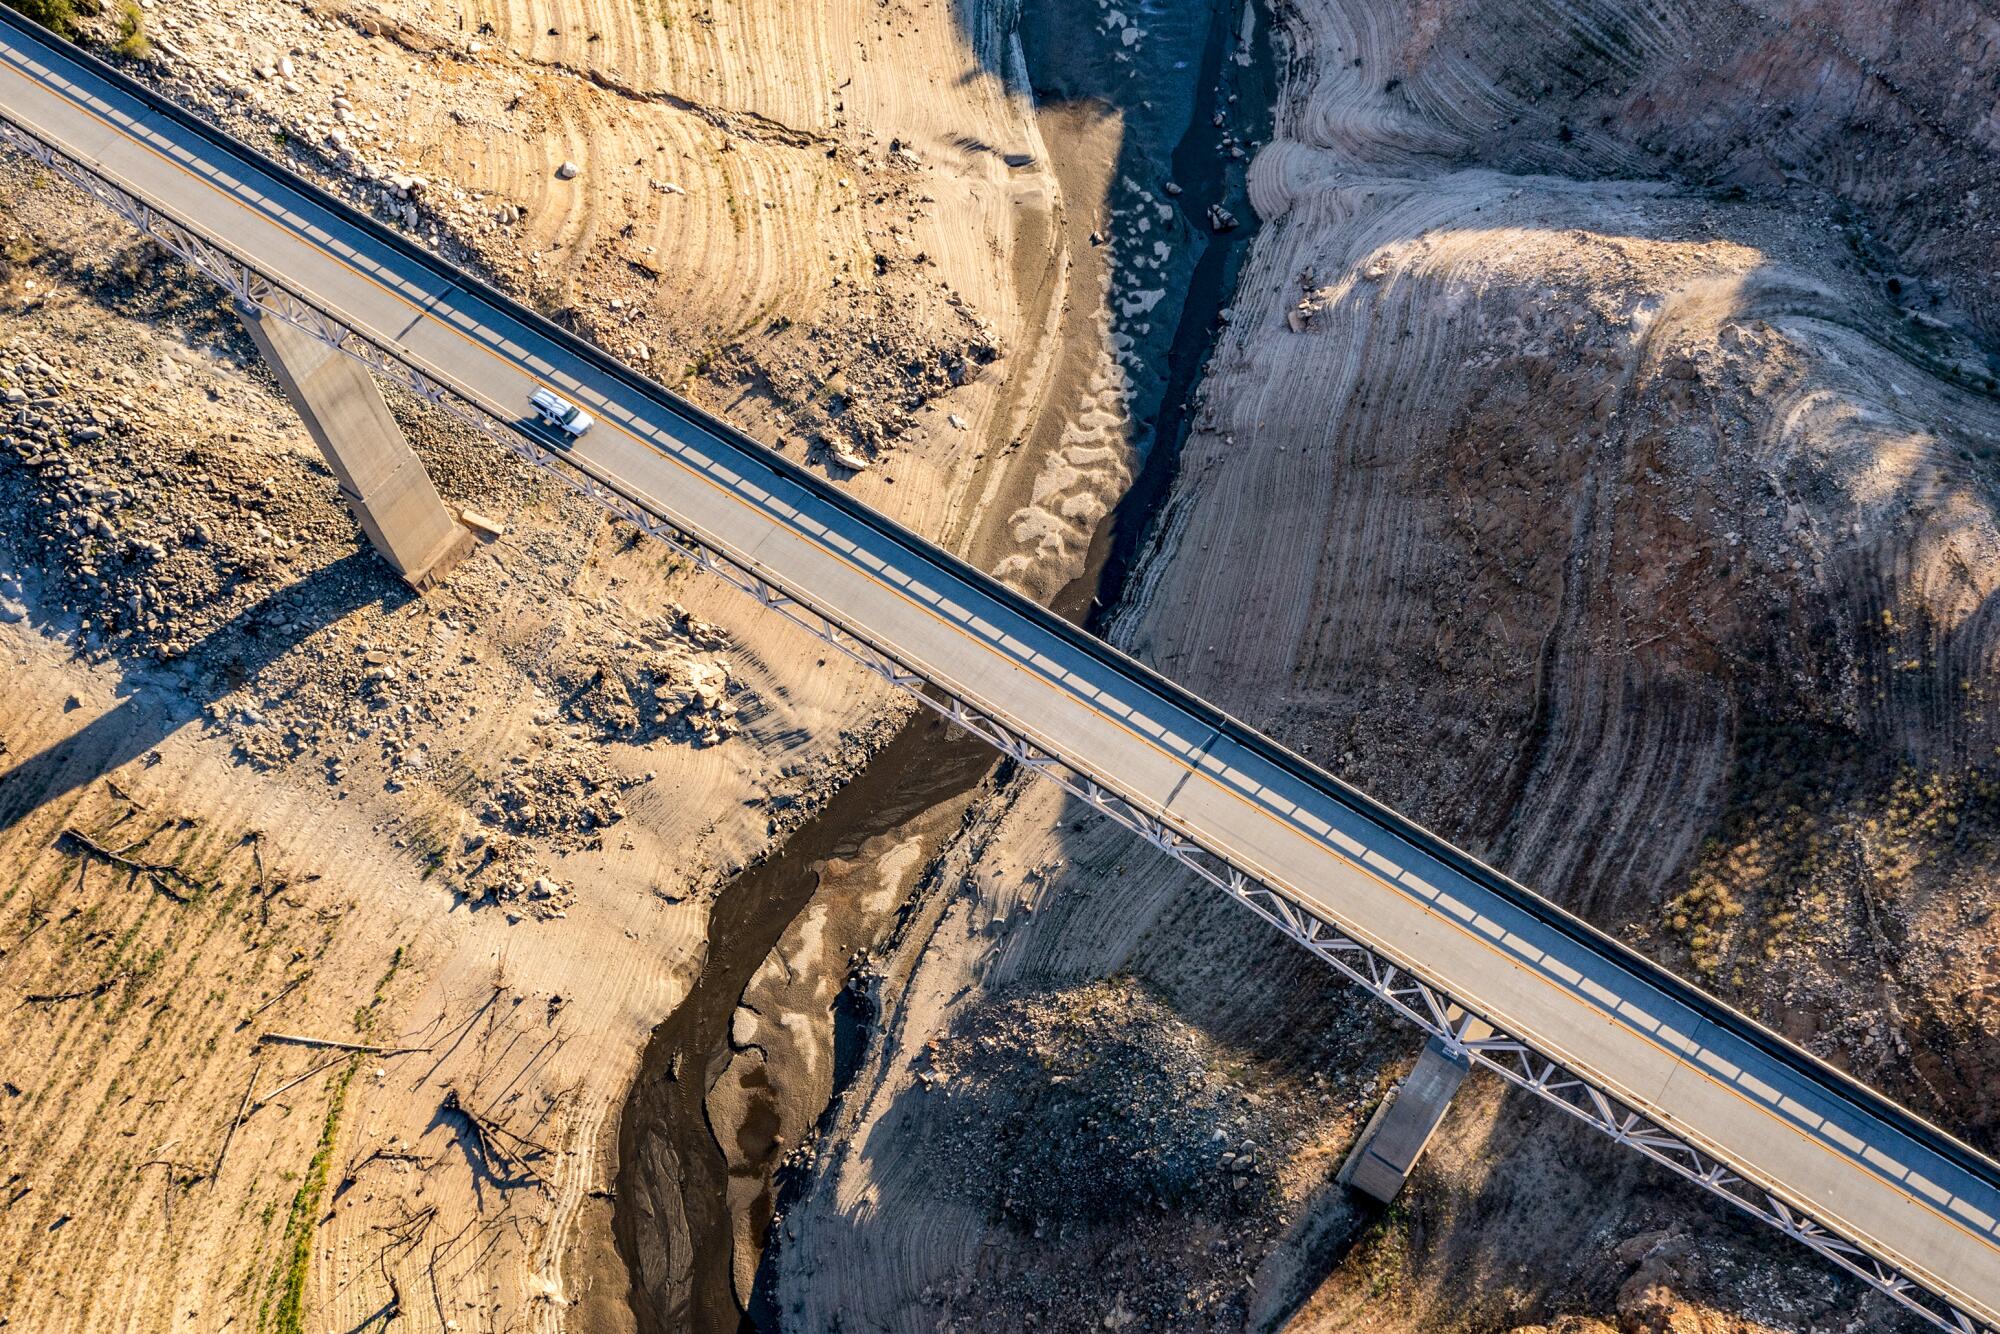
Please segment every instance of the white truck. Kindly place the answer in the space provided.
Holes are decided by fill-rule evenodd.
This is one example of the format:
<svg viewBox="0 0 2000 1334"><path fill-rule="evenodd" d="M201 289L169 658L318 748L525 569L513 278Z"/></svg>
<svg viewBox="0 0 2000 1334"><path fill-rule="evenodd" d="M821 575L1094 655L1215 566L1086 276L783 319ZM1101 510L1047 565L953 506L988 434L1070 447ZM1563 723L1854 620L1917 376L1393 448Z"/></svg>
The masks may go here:
<svg viewBox="0 0 2000 1334"><path fill-rule="evenodd" d="M588 431L594 423L594 418L578 407L545 388L537 388L531 396L531 403L542 420L571 439L579 438Z"/></svg>

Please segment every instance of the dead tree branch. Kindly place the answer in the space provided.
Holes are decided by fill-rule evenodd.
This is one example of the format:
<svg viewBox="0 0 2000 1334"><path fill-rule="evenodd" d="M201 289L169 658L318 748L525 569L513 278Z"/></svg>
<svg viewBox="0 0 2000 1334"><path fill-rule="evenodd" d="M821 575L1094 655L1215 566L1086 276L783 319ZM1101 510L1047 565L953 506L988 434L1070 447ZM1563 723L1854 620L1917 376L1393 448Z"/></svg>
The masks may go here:
<svg viewBox="0 0 2000 1334"><path fill-rule="evenodd" d="M23 1003L47 1005L95 998L103 995L131 975L127 971L120 971L87 988L57 993L31 993L23 996Z"/></svg>
<svg viewBox="0 0 2000 1334"><path fill-rule="evenodd" d="M313 969L309 968L290 981L274 995L254 1009L239 1022L239 1028L247 1026L252 1020L277 1004L313 976Z"/></svg>
<svg viewBox="0 0 2000 1334"><path fill-rule="evenodd" d="M412 1248L422 1240L436 1216L437 1206L432 1204L391 1224L372 1224L371 1230L382 1232L393 1239L384 1251Z"/></svg>
<svg viewBox="0 0 2000 1334"><path fill-rule="evenodd" d="M497 1121L473 1111L462 1099L455 1088L448 1088L440 1106L443 1110L462 1119L474 1142L473 1147L481 1157L530 1180L545 1190L552 1190L550 1183L534 1168L532 1160L552 1156L548 1148L515 1133Z"/></svg>
<svg viewBox="0 0 2000 1334"><path fill-rule="evenodd" d="M176 1172L186 1173L186 1184L191 1186L203 1179L203 1175L198 1168L168 1159L156 1158L140 1164L140 1171L157 1165L165 1168L162 1199L165 1228L170 1232L172 1227L172 1201Z"/></svg>
<svg viewBox="0 0 2000 1334"><path fill-rule="evenodd" d="M351 1053L390 1056L426 1052L429 1048L415 1047L386 1048L379 1046L352 1043L303 1035L267 1032L259 1035L257 1041L261 1044L267 1043L302 1046L343 1051Z"/></svg>
<svg viewBox="0 0 2000 1334"><path fill-rule="evenodd" d="M152 833L122 849L112 849L72 826L66 826L59 835L59 840L67 839L85 852L151 882L159 893L173 902L185 905L202 892L203 886L172 863L142 861L127 855L130 850L149 840ZM175 884L183 886L185 891L174 889Z"/></svg>
<svg viewBox="0 0 2000 1334"><path fill-rule="evenodd" d="M313 1077L351 1058L351 1054L342 1053L314 1066L302 1074L255 1098L251 1110L258 1110L267 1105L280 1095Z"/></svg>
<svg viewBox="0 0 2000 1334"><path fill-rule="evenodd" d="M245 1089L238 1108L225 1133L209 1177L211 1189L219 1178L224 1158L235 1133L249 1110L249 1103L261 1073L263 1059L260 1055Z"/></svg>

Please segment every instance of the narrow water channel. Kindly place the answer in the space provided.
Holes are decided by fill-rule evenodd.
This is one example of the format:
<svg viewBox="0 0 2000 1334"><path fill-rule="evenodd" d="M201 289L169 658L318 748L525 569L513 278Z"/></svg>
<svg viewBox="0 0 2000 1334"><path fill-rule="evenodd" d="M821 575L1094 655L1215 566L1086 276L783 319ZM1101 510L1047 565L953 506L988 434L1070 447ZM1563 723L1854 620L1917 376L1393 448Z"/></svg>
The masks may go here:
<svg viewBox="0 0 2000 1334"><path fill-rule="evenodd" d="M641 1330L732 1334L745 1324L732 1286L730 1229L726 1203L728 1168L707 1117L705 1092L729 1054L729 1024L747 983L817 888L819 869L830 858L855 856L862 844L975 785L997 759L992 749L926 711L902 729L822 811L792 834L782 852L738 877L719 897L710 921L711 952L691 993L654 1032L621 1122L615 1227L628 1264L690 1265L687 1282L667 1309L654 1309L658 1291L635 1284L634 1306ZM676 1214L684 1219L682 1236L673 1236Z"/></svg>
<svg viewBox="0 0 2000 1334"><path fill-rule="evenodd" d="M727 1194L728 1166L708 1117L706 1092L730 1057L730 1023L747 985L793 920L812 899L827 859L853 857L863 844L972 789L996 762L991 748L924 712L914 719L815 817L792 834L781 852L737 879L719 897L709 925L710 953L692 992L653 1033L621 1121L614 1227L620 1252L633 1276L632 1307L639 1329L650 1334L731 1334L774 1324L764 1302L747 1314L735 1300ZM1150 445L1134 484L1097 530L1086 569L1052 604L1059 613L1096 629L1116 603L1173 477L1189 422L1190 399L1220 331L1220 311L1230 297L1255 227L1243 190L1243 160L1218 151L1217 113L1240 133L1268 134L1275 78L1267 41L1254 42L1248 64L1235 61L1244 22L1265 22L1262 5L1209 0L1199 38L1198 74L1175 123L1175 145L1127 145L1119 170L1172 178L1179 188L1180 235L1199 251L1174 325L1134 340L1158 364L1163 391L1143 430ZM1056 0L1027 0L1022 22L1047 25L1026 47L1038 98L1058 95L1078 74L1080 42L1110 45L1092 26L1097 12ZM1214 234L1206 212L1211 201L1226 204L1242 225ZM768 1190L759 1212L769 1218Z"/></svg>
<svg viewBox="0 0 2000 1334"><path fill-rule="evenodd" d="M1218 153L1214 144L1224 128L1269 139L1278 77L1274 53L1268 39L1244 28L1259 24L1268 35L1269 7L1261 0L1240 4L1219 0L1213 10L1187 129L1173 150L1170 169L1182 192L1175 201L1185 227L1195 235L1208 231L1207 202L1221 201L1239 221L1237 229L1212 237L1200 251L1172 338L1165 348L1165 390L1151 429L1152 444L1133 483L1100 527L1092 552L1097 595L1082 623L1101 635L1117 605L1169 492L1192 419L1193 397L1224 326L1221 314L1231 301L1258 221L1247 200L1244 161ZM1248 64L1233 59L1247 34Z"/></svg>

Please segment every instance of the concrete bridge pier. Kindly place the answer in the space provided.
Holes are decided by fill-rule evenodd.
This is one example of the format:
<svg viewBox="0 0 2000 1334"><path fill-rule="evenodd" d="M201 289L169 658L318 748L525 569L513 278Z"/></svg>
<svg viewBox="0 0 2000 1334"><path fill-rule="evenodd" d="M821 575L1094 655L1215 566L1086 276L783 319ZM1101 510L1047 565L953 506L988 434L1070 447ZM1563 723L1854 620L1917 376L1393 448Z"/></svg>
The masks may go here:
<svg viewBox="0 0 2000 1334"><path fill-rule="evenodd" d="M353 513L381 557L409 584L420 591L436 585L474 546L474 537L449 514L428 474L390 414L377 384L363 365L308 334L256 308L238 304L237 313L338 480Z"/></svg>
<svg viewBox="0 0 2000 1334"><path fill-rule="evenodd" d="M1338 1175L1339 1182L1384 1204L1394 1200L1441 1123L1455 1093L1470 1072L1470 1060L1460 1051L1455 1051L1441 1038L1431 1037L1408 1077L1375 1112ZM1486 1028L1478 1024L1478 1032L1467 1032L1467 1038L1483 1036Z"/></svg>

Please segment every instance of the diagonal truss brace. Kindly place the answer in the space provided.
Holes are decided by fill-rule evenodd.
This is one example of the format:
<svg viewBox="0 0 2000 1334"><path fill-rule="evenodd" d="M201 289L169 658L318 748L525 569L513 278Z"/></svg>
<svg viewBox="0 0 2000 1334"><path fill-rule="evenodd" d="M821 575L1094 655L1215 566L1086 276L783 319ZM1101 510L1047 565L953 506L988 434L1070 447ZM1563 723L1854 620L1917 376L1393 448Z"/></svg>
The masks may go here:
<svg viewBox="0 0 2000 1334"><path fill-rule="evenodd" d="M109 183L21 127L0 118L0 147L15 149L111 210L242 302L254 305L348 355L426 403L442 408L533 466L546 470L618 518L625 520L994 747L1022 768L1039 774L1126 828L1241 905L1451 1050L1774 1227L1940 1328L1956 1334L2000 1334L1901 1271L1831 1230L1712 1154L1607 1094L1523 1040L1497 1028L1435 984L1410 972L1280 890L1253 877L1111 785L1045 749L1008 724L941 690L889 651L811 607L807 595L787 590L672 523L512 422L503 421L306 301L273 276L262 274L171 217Z"/></svg>

